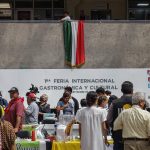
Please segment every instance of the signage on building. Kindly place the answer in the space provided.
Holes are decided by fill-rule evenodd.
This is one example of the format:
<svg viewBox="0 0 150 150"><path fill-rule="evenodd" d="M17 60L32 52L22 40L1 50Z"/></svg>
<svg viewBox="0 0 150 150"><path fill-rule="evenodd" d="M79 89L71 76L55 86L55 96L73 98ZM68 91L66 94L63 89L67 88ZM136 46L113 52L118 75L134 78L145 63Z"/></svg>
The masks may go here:
<svg viewBox="0 0 150 150"><path fill-rule="evenodd" d="M12 11L8 9L4 10L6 9L1 9L0 12L0 17L11 17L12 13Z"/></svg>
<svg viewBox="0 0 150 150"><path fill-rule="evenodd" d="M42 94L47 94L49 97L49 102L51 105L51 107L55 107L58 101L62 96L64 91L64 87L69 86L73 87L73 91L72 95L78 99L79 101L84 98L86 97L86 93L89 91L95 91L98 87L102 86L103 87L107 90L111 91L113 95L117 95L119 98L121 95L121 86L122 82L126 81L130 81L133 82L134 86L134 92L144 92L146 93L146 97L150 102L150 69L11 69L13 70L10 69L6 70L0 70L0 84L1 82L0 90L1 90L4 97L9 100L9 95L8 91L11 87L15 86L19 89L20 95L25 97L26 93L31 86L31 84L33 84L38 87L38 88L40 92L37 96L38 98Z"/></svg>

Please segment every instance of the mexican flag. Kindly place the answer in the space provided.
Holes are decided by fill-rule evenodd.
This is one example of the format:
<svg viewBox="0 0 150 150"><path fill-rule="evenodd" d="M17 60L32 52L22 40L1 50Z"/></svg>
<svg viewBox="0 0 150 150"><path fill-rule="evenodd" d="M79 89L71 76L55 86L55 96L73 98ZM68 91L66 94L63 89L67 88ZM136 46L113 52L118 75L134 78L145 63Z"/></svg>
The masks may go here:
<svg viewBox="0 0 150 150"><path fill-rule="evenodd" d="M82 21L65 21L63 25L64 31L64 38L65 54L65 58L66 64L70 65L72 67L79 67L85 63L85 56L84 39L84 22Z"/></svg>

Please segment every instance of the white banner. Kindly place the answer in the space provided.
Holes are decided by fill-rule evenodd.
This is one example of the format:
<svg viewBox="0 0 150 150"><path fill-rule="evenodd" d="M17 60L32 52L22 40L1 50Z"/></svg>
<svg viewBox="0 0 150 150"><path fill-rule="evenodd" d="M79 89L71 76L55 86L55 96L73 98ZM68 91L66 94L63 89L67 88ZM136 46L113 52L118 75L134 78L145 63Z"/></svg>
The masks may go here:
<svg viewBox="0 0 150 150"><path fill-rule="evenodd" d="M28 90L31 86L31 84L33 84L38 87L40 92L37 96L40 97L40 95L45 93L49 96L49 100L48 103L50 103L51 107L56 107L58 101L62 96L64 89L65 86L72 86L73 90L73 91L72 95L80 101L81 99L86 97L86 93L89 91L95 91L98 87L103 86L106 90L110 90L111 91L113 95L117 95L119 98L121 95L121 86L122 82L127 81L131 81L134 85L134 92L138 92L137 91L146 93L147 100L150 99L150 69L71 69L17 69L13 69L3 70L4 69L0 70L0 90L2 91L3 97L9 100L9 95L8 90L12 87L16 87L19 89L20 95L26 98L25 95Z"/></svg>

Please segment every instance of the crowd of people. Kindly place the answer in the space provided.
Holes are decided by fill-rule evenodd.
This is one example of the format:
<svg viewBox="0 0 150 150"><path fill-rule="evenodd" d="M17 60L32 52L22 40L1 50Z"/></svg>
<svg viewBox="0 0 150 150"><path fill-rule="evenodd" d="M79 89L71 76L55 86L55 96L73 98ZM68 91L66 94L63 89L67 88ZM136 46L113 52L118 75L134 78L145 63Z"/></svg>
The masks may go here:
<svg viewBox="0 0 150 150"><path fill-rule="evenodd" d="M145 98L145 94L141 92L133 93L133 85L130 81L126 81L121 85L121 90L123 94L119 99L114 95L112 95L108 90L107 92L102 88L97 89L96 92L88 92L86 99L87 103L87 107L78 111L76 117L76 121L79 122L80 127L79 132L80 130L81 142L81 150L105 150L105 145L108 145L107 135L112 133L113 142L114 140L114 145L113 150L150 150L150 113L146 110L149 106Z"/></svg>
<svg viewBox="0 0 150 150"><path fill-rule="evenodd" d="M86 99L81 99L81 106L84 108L79 109L77 112L75 121L71 123L78 122L79 124L79 132L81 139L81 150L105 150L109 143L107 138L108 134L112 136L114 144L113 145L113 150L150 150L150 112L147 111L149 107L149 103L146 101L146 97L145 93L139 92L134 93L133 89L133 85L130 81L126 81L122 83L121 88L122 95L119 99L116 95L111 95L111 91L106 91L101 87L95 91L91 91L87 94ZM70 132L67 128L66 133ZM68 128L71 127L69 123Z"/></svg>
<svg viewBox="0 0 150 150"><path fill-rule="evenodd" d="M47 102L48 100L48 96L45 94L41 95L41 96L38 103L36 100L37 99L36 95L36 91L34 89L32 92L32 90L26 94L27 98L27 102L28 106L29 107L25 108L24 103L24 98L19 95L19 90L15 87L13 87L8 91L10 95L10 99L9 103L3 98L1 92L0 95L0 116L1 120L0 123L0 127L1 137L0 137L2 145L0 145L0 146L2 149L3 150L14 150L15 148L15 142L16 136L19 136L21 132L23 123L24 124L36 124L40 123L43 119L44 112L45 113L50 113L50 106Z"/></svg>
<svg viewBox="0 0 150 150"><path fill-rule="evenodd" d="M144 93L138 92L134 93L133 88L133 84L129 81L124 81L121 86L122 96L119 98L111 93L111 91L105 91L105 88L100 87L95 91L88 92L85 99L81 99L80 102L81 108L79 108L79 103L77 99L72 96L72 87L66 87L62 96L58 101L56 108L56 114L57 118L60 114L67 115L72 115L76 116L75 120L79 125L79 132L81 140L81 150L104 150L109 144L107 137L108 135L112 136L114 143L114 150L150 150L150 113L145 109L149 107ZM14 149L14 145L16 135L18 135L22 128L22 124L37 124L43 121L43 114L51 112L50 105L46 102L48 102L48 97L45 93L39 98L39 102L36 101L37 97L36 95L38 91L37 89L31 90L26 94L28 107L26 109L24 106L24 98L19 95L19 91L15 86L8 91L11 99L8 104L0 92L0 128L2 145L0 145L3 149Z"/></svg>

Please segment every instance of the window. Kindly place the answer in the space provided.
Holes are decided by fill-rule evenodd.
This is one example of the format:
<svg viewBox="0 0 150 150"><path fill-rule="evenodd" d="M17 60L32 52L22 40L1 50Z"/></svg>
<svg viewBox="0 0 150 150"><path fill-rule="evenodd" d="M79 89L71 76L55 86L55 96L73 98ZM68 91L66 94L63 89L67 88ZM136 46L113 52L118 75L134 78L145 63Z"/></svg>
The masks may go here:
<svg viewBox="0 0 150 150"><path fill-rule="evenodd" d="M3 20L9 20L13 18L13 14L12 16L13 12L13 5L12 1L8 0L4 0L6 1L2 0L0 3L0 19Z"/></svg>
<svg viewBox="0 0 150 150"><path fill-rule="evenodd" d="M15 8L33 8L33 0L15 0Z"/></svg>
<svg viewBox="0 0 150 150"><path fill-rule="evenodd" d="M64 10L64 0L0 0L0 19L6 19L11 20L9 19L25 20L29 20L33 19L38 20L47 20L58 19L62 18Z"/></svg>
<svg viewBox="0 0 150 150"><path fill-rule="evenodd" d="M128 0L128 19L131 20L149 20L150 18L150 1L148 0L141 0L143 1L139 0Z"/></svg>

